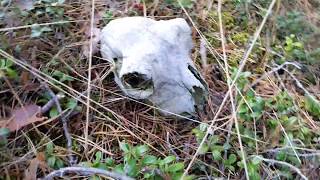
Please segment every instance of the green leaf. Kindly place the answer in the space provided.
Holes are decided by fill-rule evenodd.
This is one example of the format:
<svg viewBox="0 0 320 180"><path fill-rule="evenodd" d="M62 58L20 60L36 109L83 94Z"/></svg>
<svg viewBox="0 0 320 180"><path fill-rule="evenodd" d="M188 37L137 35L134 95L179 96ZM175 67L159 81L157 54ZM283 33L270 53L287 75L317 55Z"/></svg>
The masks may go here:
<svg viewBox="0 0 320 180"><path fill-rule="evenodd" d="M136 155L139 156L143 156L149 149L147 145L141 145L135 148L136 152Z"/></svg>
<svg viewBox="0 0 320 180"><path fill-rule="evenodd" d="M102 152L101 151L97 151L95 154L95 159L94 163L99 163L101 160L102 156Z"/></svg>
<svg viewBox="0 0 320 180"><path fill-rule="evenodd" d="M281 151L276 154L276 159L281 161L285 161L286 157L286 153L283 151Z"/></svg>
<svg viewBox="0 0 320 180"><path fill-rule="evenodd" d="M250 110L249 109L246 104L242 104L239 108L238 113L246 113Z"/></svg>
<svg viewBox="0 0 320 180"><path fill-rule="evenodd" d="M169 172L175 172L180 171L184 169L184 164L180 162L180 163L171 164L168 169Z"/></svg>
<svg viewBox="0 0 320 180"><path fill-rule="evenodd" d="M157 162L157 157L150 155L146 155L143 159L142 163L147 165L152 164L156 164Z"/></svg>
<svg viewBox="0 0 320 180"><path fill-rule="evenodd" d="M6 60L4 59L0 59L0 67L1 69L6 67Z"/></svg>
<svg viewBox="0 0 320 180"><path fill-rule="evenodd" d="M200 149L199 152L199 154L204 154L208 152L209 148L210 147L206 144L203 144Z"/></svg>
<svg viewBox="0 0 320 180"><path fill-rule="evenodd" d="M144 179L152 179L150 178L154 175L151 173L144 173L143 175Z"/></svg>
<svg viewBox="0 0 320 180"><path fill-rule="evenodd" d="M72 98L69 98L66 106L67 106L68 109L74 109L78 104L77 105L77 100Z"/></svg>
<svg viewBox="0 0 320 180"><path fill-rule="evenodd" d="M231 171L235 171L235 167L233 166L228 166L228 167Z"/></svg>
<svg viewBox="0 0 320 180"><path fill-rule="evenodd" d="M105 161L106 165L110 167L110 166L114 166L115 161L111 158L107 158Z"/></svg>
<svg viewBox="0 0 320 180"><path fill-rule="evenodd" d="M17 78L18 76L17 72L14 70L10 68L6 68L6 72L9 78Z"/></svg>
<svg viewBox="0 0 320 180"><path fill-rule="evenodd" d="M168 164L176 160L175 156L168 156L162 160L161 163L162 164Z"/></svg>
<svg viewBox="0 0 320 180"><path fill-rule="evenodd" d="M0 128L0 147L6 145L8 142L7 137L9 136L10 132L11 131L7 128Z"/></svg>
<svg viewBox="0 0 320 180"><path fill-rule="evenodd" d="M125 143L126 142L121 142L120 145L120 149L125 153L129 153L130 152L130 148L129 144Z"/></svg>
<svg viewBox="0 0 320 180"><path fill-rule="evenodd" d="M89 180L100 180L100 177L96 175L94 175L90 177Z"/></svg>
<svg viewBox="0 0 320 180"><path fill-rule="evenodd" d="M56 157L55 156L51 156L47 159L47 163L49 167L54 168L56 160Z"/></svg>
<svg viewBox="0 0 320 180"><path fill-rule="evenodd" d="M92 167L93 166L91 162L81 162L80 161L79 166L84 167Z"/></svg>
<svg viewBox="0 0 320 180"><path fill-rule="evenodd" d="M59 115L59 113L56 107L55 107L51 108L51 110L49 111L49 115L51 119L52 118L55 117Z"/></svg>
<svg viewBox="0 0 320 180"><path fill-rule="evenodd" d="M64 163L60 158L56 158L55 164L54 168L57 169L63 168L64 167Z"/></svg>
<svg viewBox="0 0 320 180"><path fill-rule="evenodd" d="M62 82L68 81L72 81L75 79L70 76L66 74L63 74L63 75L60 79L59 81Z"/></svg>
<svg viewBox="0 0 320 180"><path fill-rule="evenodd" d="M248 163L248 174L250 178L250 180L260 180L260 176L258 172L258 167L260 166L255 165L252 163Z"/></svg>
<svg viewBox="0 0 320 180"><path fill-rule="evenodd" d="M7 128L0 128L0 137L8 137L10 133L10 130Z"/></svg>
<svg viewBox="0 0 320 180"><path fill-rule="evenodd" d="M312 115L316 117L320 118L320 102L313 96L306 95L304 100L305 104L305 109Z"/></svg>
<svg viewBox="0 0 320 180"><path fill-rule="evenodd" d="M31 27L31 37L40 37L44 31L45 32L52 31L52 29L48 27L44 26L42 27L38 24L33 24Z"/></svg>
<svg viewBox="0 0 320 180"><path fill-rule="evenodd" d="M231 147L232 146L228 143L224 143L223 148L225 150L229 150Z"/></svg>
<svg viewBox="0 0 320 180"><path fill-rule="evenodd" d="M103 169L103 170L107 170L108 169L106 163L102 163L101 162L97 163L93 166L96 168Z"/></svg>
<svg viewBox="0 0 320 180"><path fill-rule="evenodd" d="M138 174L138 170L137 161L135 159L131 159L125 164L124 169L124 170L127 175L131 177L136 177Z"/></svg>
<svg viewBox="0 0 320 180"><path fill-rule="evenodd" d="M221 152L217 150L214 150L211 152L214 159L215 160L219 160L223 157L221 157Z"/></svg>
<svg viewBox="0 0 320 180"><path fill-rule="evenodd" d="M202 123L199 125L200 131L204 131L203 132L207 130L208 125L204 123Z"/></svg>
<svg viewBox="0 0 320 180"><path fill-rule="evenodd" d="M230 154L228 160L230 164L232 164L236 162L237 158L238 157L234 154Z"/></svg>
<svg viewBox="0 0 320 180"><path fill-rule="evenodd" d="M46 148L46 154L49 155L53 154L54 146L52 142L48 142L50 143L47 143Z"/></svg>
<svg viewBox="0 0 320 180"><path fill-rule="evenodd" d="M193 6L193 0L179 0L181 4L182 7L187 8L192 8ZM177 5L175 6L179 7L181 6L177 3Z"/></svg>
<svg viewBox="0 0 320 180"><path fill-rule="evenodd" d="M118 164L120 165L116 165L116 168L115 166L114 171L121 174L125 174L124 169L124 165L122 164Z"/></svg>
<svg viewBox="0 0 320 180"><path fill-rule="evenodd" d="M219 142L219 136L215 135L214 135L210 137L209 138L209 143L208 143L210 147L214 145Z"/></svg>

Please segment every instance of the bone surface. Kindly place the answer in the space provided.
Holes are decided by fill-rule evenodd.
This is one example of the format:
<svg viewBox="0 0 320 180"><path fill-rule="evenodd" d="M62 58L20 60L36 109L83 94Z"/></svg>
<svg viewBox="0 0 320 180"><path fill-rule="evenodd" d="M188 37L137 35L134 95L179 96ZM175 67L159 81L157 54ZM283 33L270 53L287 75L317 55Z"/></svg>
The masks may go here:
<svg viewBox="0 0 320 180"><path fill-rule="evenodd" d="M144 99L149 101L159 108L161 114L166 115L172 115L176 114L183 115L194 115L196 109L201 110L207 98L207 87L205 82L196 69L190 57L190 52L193 47L191 33L191 29L185 20L180 18L157 21L149 18L139 17L127 17L111 21L107 26L103 28L101 35L101 53L103 58L111 62L114 66L115 81L127 96L137 99Z"/></svg>

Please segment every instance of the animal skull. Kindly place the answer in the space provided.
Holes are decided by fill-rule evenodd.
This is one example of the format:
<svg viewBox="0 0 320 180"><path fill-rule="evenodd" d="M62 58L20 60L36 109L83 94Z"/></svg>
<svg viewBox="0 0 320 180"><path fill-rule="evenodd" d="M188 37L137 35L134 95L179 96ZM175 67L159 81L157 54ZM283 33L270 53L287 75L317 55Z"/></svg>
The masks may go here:
<svg viewBox="0 0 320 180"><path fill-rule="evenodd" d="M127 17L111 21L101 32L101 52L103 57L114 64L115 81L120 87L123 92L130 97L137 99L146 99L150 101L159 108L161 113L165 115L179 114L180 115L194 115L196 108L202 109L207 97L207 85L196 69L190 57L190 51L192 47L191 29L184 19L179 18L168 20L155 21L153 19L141 17Z"/></svg>

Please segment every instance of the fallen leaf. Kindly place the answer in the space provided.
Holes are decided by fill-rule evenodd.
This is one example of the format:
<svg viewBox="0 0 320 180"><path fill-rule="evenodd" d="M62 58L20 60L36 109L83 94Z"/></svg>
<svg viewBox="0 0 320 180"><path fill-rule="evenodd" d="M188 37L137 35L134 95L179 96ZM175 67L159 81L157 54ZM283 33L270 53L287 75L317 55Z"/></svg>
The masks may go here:
<svg viewBox="0 0 320 180"><path fill-rule="evenodd" d="M45 154L44 152L38 152L36 155L36 157L30 161L30 163L27 169L25 170L24 175L24 179L27 180L33 180L37 179L37 173L38 169L42 170L42 172L47 172L48 168L46 161Z"/></svg>
<svg viewBox="0 0 320 180"><path fill-rule="evenodd" d="M33 180L37 179L37 170L39 165L39 161L38 158L33 158L35 159L32 159L28 167L25 171L25 175L24 179L27 180Z"/></svg>
<svg viewBox="0 0 320 180"><path fill-rule="evenodd" d="M9 119L5 120L3 120L0 122L0 126L4 128L8 128L11 132L14 131L21 129L23 127L35 122L42 121L46 119L46 117L39 117L36 115L40 112L41 108L42 107L32 104L31 105L27 105L21 108L16 109L11 113L12 115Z"/></svg>
<svg viewBox="0 0 320 180"><path fill-rule="evenodd" d="M22 71L21 75L20 76L20 82L24 85L28 85L30 78L30 73L27 71Z"/></svg>

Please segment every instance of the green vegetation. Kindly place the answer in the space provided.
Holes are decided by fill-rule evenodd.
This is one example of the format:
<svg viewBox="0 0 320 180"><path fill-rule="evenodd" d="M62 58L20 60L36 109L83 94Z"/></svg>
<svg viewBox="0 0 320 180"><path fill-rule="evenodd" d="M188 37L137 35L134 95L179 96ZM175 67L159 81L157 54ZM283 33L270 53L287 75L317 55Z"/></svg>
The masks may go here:
<svg viewBox="0 0 320 180"><path fill-rule="evenodd" d="M137 178L150 179L161 179L166 177L174 180L176 179L180 179L182 175L184 167L184 163L180 162L176 162L176 156L168 156L162 159L155 156L149 154L149 147L146 145L140 145L134 147L125 142L121 142L119 147L120 147L123 153L123 163L116 163L115 159L109 158L103 158L101 151L96 152L95 156L95 160L92 162L86 162L82 164L85 166L93 167L108 170L114 170L114 171L122 174L126 174L131 177ZM192 179L192 175L184 178L187 179Z"/></svg>
<svg viewBox="0 0 320 180"><path fill-rule="evenodd" d="M320 95L320 51L319 30L320 3L313 0L298 1L284 0L277 2L249 56L247 61L232 90L233 102L229 97L218 115L216 114L222 100L228 92L228 86L235 77L256 31L265 15L271 0L223 0L221 14L224 30L227 61L229 75L224 71L223 52L220 39L219 15L217 0L210 4L204 0L180 0L180 4L173 0L166 0L157 2L148 0L125 3L119 2L96 2L95 9L94 28L101 28L115 18L136 15L142 16L146 14L157 19L169 19L173 17L182 17L192 24L180 6L185 8L197 29L202 32L210 46L206 46L206 53L202 52L199 35L194 28L193 36L195 44L192 56L208 84L210 100L204 112L200 112L190 123L188 119L177 119L173 117L162 117L148 104L125 98L115 84L111 72L111 65L102 60L98 51L92 58L91 78L90 111L86 111L87 106L88 76L88 57L84 51L88 48L90 36L91 5L89 1L82 4L73 1L55 0L43 0L28 2L2 0L0 4L0 173L0 179L23 179L27 170L32 171L31 163L35 158L40 162L34 173L34 178L40 178L55 170L72 165L68 159L68 142L65 137L61 117L66 117L69 131L72 138L71 152L75 157L77 166L98 168L138 179L181 179L199 147L199 151L184 179L245 178L247 174L250 179L299 179L305 176L310 179L319 178L320 158ZM29 119L44 117L48 119L21 127L19 131L11 132L4 124L21 105L35 104L43 107L53 99L42 83L46 83L55 94L66 96L59 100L62 112L54 105L45 112ZM28 64L41 72L36 72L25 66L21 62ZM104 176L90 175L90 179L102 179ZM74 173L65 174L66 178L73 177ZM21 61L14 63L12 57ZM214 119L213 127L208 127ZM93 37L98 37L96 30ZM232 111L234 103L236 112ZM86 122L87 116L91 122ZM207 59L202 59L203 54Z"/></svg>

